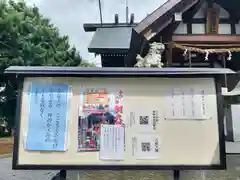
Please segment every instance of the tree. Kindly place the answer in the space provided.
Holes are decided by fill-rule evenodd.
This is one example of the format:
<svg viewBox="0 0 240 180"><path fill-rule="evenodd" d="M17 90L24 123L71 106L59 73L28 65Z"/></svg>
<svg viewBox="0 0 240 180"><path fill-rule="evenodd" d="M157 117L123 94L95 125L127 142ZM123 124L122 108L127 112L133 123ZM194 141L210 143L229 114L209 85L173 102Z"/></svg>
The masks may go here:
<svg viewBox="0 0 240 180"><path fill-rule="evenodd" d="M68 40L68 36L60 36L58 29L52 24L51 24L49 19L43 17L39 12L38 7L27 7L25 2L5 1L0 0L0 71L2 75L0 81L3 90L0 90L0 119L7 119L11 126L14 118L16 102L16 88L15 84L10 84L8 79L4 78L3 73L4 69L12 65L25 66L81 66L82 64L86 67L95 65L83 61L78 51L74 47L70 47Z"/></svg>

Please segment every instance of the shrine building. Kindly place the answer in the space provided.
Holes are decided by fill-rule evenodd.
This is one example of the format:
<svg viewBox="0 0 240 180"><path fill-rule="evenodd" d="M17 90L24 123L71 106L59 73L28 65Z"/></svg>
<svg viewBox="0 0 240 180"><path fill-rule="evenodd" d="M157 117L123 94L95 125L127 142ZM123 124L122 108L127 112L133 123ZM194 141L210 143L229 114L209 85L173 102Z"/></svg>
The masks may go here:
<svg viewBox="0 0 240 180"><path fill-rule="evenodd" d="M240 21L239 23L240 14L239 10L240 5L240 1L236 0L227 1L223 0L169 0L149 15L139 23L134 22L134 15L132 14L128 23L118 23L118 15L115 15L115 20L113 23L93 24L84 23L84 30L87 32L95 32L91 42L88 48L89 52L101 55L101 59L102 67L132 67L136 62L136 55L140 54L143 58L146 54L150 43L155 42L162 42L165 46L165 50L161 57L165 67L226 67L236 71L240 71L240 64L238 59L240 58ZM211 49L208 51L205 49Z"/></svg>
<svg viewBox="0 0 240 180"><path fill-rule="evenodd" d="M134 22L134 14L131 14L130 21L125 23L119 23L117 14L113 19L113 23L91 24L85 22L84 27L85 32L95 32L91 41L88 47L89 52L101 56L101 61L102 67L133 67L137 62L136 58L138 54L144 58L148 53L150 45L155 42L164 44L165 48L162 54L162 62L164 67L216 68L228 68L237 72L236 77L229 80L226 77L221 87L226 87L230 90L235 89L231 94L224 94L228 100L232 97L237 97L233 103L240 104L240 81L240 10L240 0L169 0L139 22ZM225 130L227 161L227 170L221 171L181 171L181 179L188 180L196 179L197 180L204 179L209 180L216 179L239 179L240 143L238 132L234 126L233 115L228 115ZM229 110L231 104L228 104L226 110Z"/></svg>

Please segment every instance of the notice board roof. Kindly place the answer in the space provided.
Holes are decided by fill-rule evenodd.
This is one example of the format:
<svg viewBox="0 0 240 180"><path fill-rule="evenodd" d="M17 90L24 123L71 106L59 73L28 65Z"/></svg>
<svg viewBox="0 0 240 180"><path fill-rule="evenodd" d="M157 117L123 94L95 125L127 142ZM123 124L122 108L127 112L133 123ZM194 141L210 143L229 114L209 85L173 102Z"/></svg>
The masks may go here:
<svg viewBox="0 0 240 180"><path fill-rule="evenodd" d="M156 76L181 76L186 75L190 76L199 75L211 75L211 76L227 74L228 75L236 73L230 69L218 68L127 68L123 67L119 68L111 68L107 67L101 68L93 68L71 67L67 67L45 66L11 66L5 70L5 74L8 75L14 74L21 76Z"/></svg>

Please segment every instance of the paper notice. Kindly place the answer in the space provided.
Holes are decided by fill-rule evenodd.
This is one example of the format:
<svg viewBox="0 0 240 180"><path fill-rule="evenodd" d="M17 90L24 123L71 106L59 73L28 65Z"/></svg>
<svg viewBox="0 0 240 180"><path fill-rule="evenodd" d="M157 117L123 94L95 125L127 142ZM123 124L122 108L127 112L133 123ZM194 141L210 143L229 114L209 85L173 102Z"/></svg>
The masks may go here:
<svg viewBox="0 0 240 180"><path fill-rule="evenodd" d="M166 96L165 101L166 112L165 117L167 119L198 119L202 120L205 119L209 119L209 118L206 113L206 101L207 95L204 89L194 88L188 88L190 89L182 88L174 88L168 92L172 92Z"/></svg>
<svg viewBox="0 0 240 180"><path fill-rule="evenodd" d="M159 159L160 157L160 143L161 145L160 137L155 135L137 135L132 137L132 157L134 157L136 159Z"/></svg>
<svg viewBox="0 0 240 180"><path fill-rule="evenodd" d="M155 109L150 107L146 108L146 107L143 108L139 107L138 109L134 109L130 112L129 117L129 127L132 128L136 129L139 132L152 132L156 131L160 119L159 118L159 111L155 110Z"/></svg>
<svg viewBox="0 0 240 180"><path fill-rule="evenodd" d="M100 159L103 160L124 160L124 128L120 126L111 125L103 124L105 125L101 125L101 129L100 148Z"/></svg>
<svg viewBox="0 0 240 180"><path fill-rule="evenodd" d="M33 83L31 87L30 95L30 103L28 122L28 130L26 138L26 149L29 151L66 151L67 122L67 116L69 99L70 95L69 86L70 85L64 84Z"/></svg>

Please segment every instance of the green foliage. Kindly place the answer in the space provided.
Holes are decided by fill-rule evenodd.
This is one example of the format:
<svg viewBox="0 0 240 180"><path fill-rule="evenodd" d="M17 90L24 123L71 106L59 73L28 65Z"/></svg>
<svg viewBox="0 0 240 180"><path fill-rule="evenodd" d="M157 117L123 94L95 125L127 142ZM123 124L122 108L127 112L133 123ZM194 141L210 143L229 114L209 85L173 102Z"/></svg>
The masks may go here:
<svg viewBox="0 0 240 180"><path fill-rule="evenodd" d="M49 19L43 17L39 12L38 7L27 7L24 2L16 2L12 0L8 1L4 1L0 0L0 72L3 74L4 69L12 65L25 66L82 66L86 67L93 66L93 64L83 61L80 55L74 47L70 47L68 40L68 36L60 36L58 29L52 24L51 24ZM16 104L16 89L14 84L9 84L8 79L5 79L1 74L0 86L5 86L5 90L0 93L0 119L7 119L11 126L15 112L14 112Z"/></svg>

